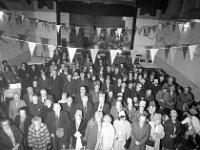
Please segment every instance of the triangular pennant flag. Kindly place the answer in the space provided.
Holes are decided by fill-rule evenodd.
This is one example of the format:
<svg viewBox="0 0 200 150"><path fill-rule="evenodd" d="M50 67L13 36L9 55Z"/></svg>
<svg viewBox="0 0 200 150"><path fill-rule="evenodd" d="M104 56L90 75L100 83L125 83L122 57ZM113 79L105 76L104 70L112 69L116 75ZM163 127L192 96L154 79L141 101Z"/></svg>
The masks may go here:
<svg viewBox="0 0 200 150"><path fill-rule="evenodd" d="M21 21L23 22L25 18L25 15L21 14Z"/></svg>
<svg viewBox="0 0 200 150"><path fill-rule="evenodd" d="M10 14L8 14L8 22L10 22L12 15Z"/></svg>
<svg viewBox="0 0 200 150"><path fill-rule="evenodd" d="M76 35L78 35L80 27L77 27L76 25L75 29L76 31Z"/></svg>
<svg viewBox="0 0 200 150"><path fill-rule="evenodd" d="M92 61L93 61L93 65L95 62L96 56L99 50L100 49L90 49Z"/></svg>
<svg viewBox="0 0 200 150"><path fill-rule="evenodd" d="M74 56L76 52L77 48L68 48L68 52L70 61L70 63L72 63Z"/></svg>
<svg viewBox="0 0 200 150"><path fill-rule="evenodd" d="M140 36L142 32L142 28L138 28L140 29L137 29L138 33L139 37Z"/></svg>
<svg viewBox="0 0 200 150"><path fill-rule="evenodd" d="M18 26L21 21L21 19L18 15L18 17L15 17L15 19L17 26Z"/></svg>
<svg viewBox="0 0 200 150"><path fill-rule="evenodd" d="M147 27L147 35L149 35L151 31L151 27Z"/></svg>
<svg viewBox="0 0 200 150"><path fill-rule="evenodd" d="M56 29L59 34L61 26L61 25L56 25Z"/></svg>
<svg viewBox="0 0 200 150"><path fill-rule="evenodd" d="M150 49L150 53L152 61L153 64L154 60L155 56L159 49Z"/></svg>
<svg viewBox="0 0 200 150"><path fill-rule="evenodd" d="M177 47L171 47L170 49L170 53L172 62L174 62L174 58L177 50Z"/></svg>
<svg viewBox="0 0 200 150"><path fill-rule="evenodd" d="M170 49L166 48L165 51L165 58L167 61L169 53Z"/></svg>
<svg viewBox="0 0 200 150"><path fill-rule="evenodd" d="M137 50L131 50L131 52L132 64L134 64L137 52Z"/></svg>
<svg viewBox="0 0 200 150"><path fill-rule="evenodd" d="M99 36L101 32L101 28L97 27L99 28L96 28L97 32L98 37Z"/></svg>
<svg viewBox="0 0 200 150"><path fill-rule="evenodd" d="M41 37L41 41L43 45L43 50L46 50L46 47L49 41L49 39L47 38Z"/></svg>
<svg viewBox="0 0 200 150"><path fill-rule="evenodd" d="M118 36L120 36L122 31L122 28L117 28L117 32Z"/></svg>
<svg viewBox="0 0 200 150"><path fill-rule="evenodd" d="M188 46L183 46L185 47L182 47L183 52L183 56L185 60L187 54L188 48Z"/></svg>
<svg viewBox="0 0 200 150"><path fill-rule="evenodd" d="M155 33L157 28L157 25L153 26L152 25L152 29L153 33Z"/></svg>
<svg viewBox="0 0 200 150"><path fill-rule="evenodd" d="M189 46L188 46L190 54L191 62L193 59L194 55L197 45L191 45Z"/></svg>
<svg viewBox="0 0 200 150"><path fill-rule="evenodd" d="M35 19L35 28L37 28L39 23L39 20L37 19Z"/></svg>
<svg viewBox="0 0 200 150"><path fill-rule="evenodd" d="M148 27L144 27L143 30L144 30L143 35L144 36L148 36Z"/></svg>
<svg viewBox="0 0 200 150"><path fill-rule="evenodd" d="M50 58L52 58L54 54L54 52L56 48L56 46L54 45L48 45L49 53Z"/></svg>
<svg viewBox="0 0 200 150"><path fill-rule="evenodd" d="M179 29L180 33L182 32L183 24L178 24Z"/></svg>
<svg viewBox="0 0 200 150"><path fill-rule="evenodd" d="M109 36L110 36L111 28L106 28L108 35Z"/></svg>
<svg viewBox="0 0 200 150"><path fill-rule="evenodd" d="M28 42L28 45L30 52L32 58L33 52L34 54L34 50L35 48L37 43L32 42Z"/></svg>
<svg viewBox="0 0 200 150"><path fill-rule="evenodd" d="M114 60L116 56L119 51L120 50L110 50L111 63L112 65L114 61Z"/></svg>

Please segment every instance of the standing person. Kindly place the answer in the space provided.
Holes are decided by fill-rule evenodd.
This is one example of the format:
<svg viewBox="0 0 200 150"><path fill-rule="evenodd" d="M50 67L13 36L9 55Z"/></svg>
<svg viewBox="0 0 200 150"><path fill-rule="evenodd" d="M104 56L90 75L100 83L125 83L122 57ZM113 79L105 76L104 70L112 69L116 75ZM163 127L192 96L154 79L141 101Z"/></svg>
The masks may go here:
<svg viewBox="0 0 200 150"><path fill-rule="evenodd" d="M1 128L0 129L0 150L25 150L23 146L23 134L16 126L12 125L10 125L10 123L9 119L5 119L5 118L1 120L0 123Z"/></svg>
<svg viewBox="0 0 200 150"><path fill-rule="evenodd" d="M10 101L8 111L9 118L13 120L14 121L16 116L18 115L18 109L24 106L26 106L26 105L25 101L21 100L20 97L20 93L16 92L13 97L13 99L14 100Z"/></svg>
<svg viewBox="0 0 200 150"><path fill-rule="evenodd" d="M56 70L53 70L51 74L53 76L49 79L51 79L50 82L51 80L50 85L50 91L53 96L55 100L55 102L58 102L61 98L61 96L63 84L62 78L59 76L58 75Z"/></svg>
<svg viewBox="0 0 200 150"><path fill-rule="evenodd" d="M87 148L91 150L94 150L98 140L99 140L101 131L102 123L103 113L101 112L95 112L95 116L91 119L88 122L85 133L85 137L84 137L87 142Z"/></svg>
<svg viewBox="0 0 200 150"><path fill-rule="evenodd" d="M53 107L53 111L48 113L46 120L47 125L50 132L53 138L54 144L54 149L56 150L58 150L64 147L62 146L65 145L65 148L69 148L70 135L70 131L71 121L67 112L61 111L61 107L60 104L56 103L54 103Z"/></svg>
<svg viewBox="0 0 200 150"><path fill-rule="evenodd" d="M105 114L109 114L110 112L110 105L109 104L105 102L105 95L104 94L100 94L99 97L99 102L96 102L94 105L94 111L102 111L104 115Z"/></svg>
<svg viewBox="0 0 200 150"><path fill-rule="evenodd" d="M49 147L49 145L51 141L50 134L46 124L42 123L41 121L42 121L41 117L35 116L32 119L32 123L29 127L28 132L28 146L33 148L31 149L34 150L47 150Z"/></svg>
<svg viewBox="0 0 200 150"><path fill-rule="evenodd" d="M169 149L171 150L175 150L176 148L177 141L179 137L181 126L180 128L180 123L177 119L178 115L176 111L175 110L171 110L170 115L170 119L169 119L164 123L164 127L165 133L166 133L161 145L162 145L162 149L165 150Z"/></svg>
<svg viewBox="0 0 200 150"><path fill-rule="evenodd" d="M150 133L150 129L151 129L149 124L146 122L147 118L145 115L140 115L139 117L139 121L134 120L132 124L131 140L131 144L130 145L129 150L145 150L146 146L146 143L149 138Z"/></svg>
<svg viewBox="0 0 200 150"><path fill-rule="evenodd" d="M26 150L29 150L30 148L29 149L27 140L28 134L28 129L31 124L31 121L32 117L29 113L29 111L28 107L24 106L25 107L22 107L18 110L19 114L20 115L17 115L14 122L15 124L21 131L24 135L24 146Z"/></svg>
<svg viewBox="0 0 200 150"><path fill-rule="evenodd" d="M131 126L130 122L126 120L126 116L124 111L121 111L119 114L119 119L117 119L115 120L113 125L115 129L115 140L113 149L116 150L123 150L127 149L129 145L128 144L131 134Z"/></svg>
<svg viewBox="0 0 200 150"><path fill-rule="evenodd" d="M164 138L165 134L163 125L161 123L161 118L162 118L161 114L155 114L154 119L155 120L151 120L149 123L151 127L150 137L148 141L147 142L146 150L160 150L160 140Z"/></svg>
<svg viewBox="0 0 200 150"><path fill-rule="evenodd" d="M41 113L42 121L45 122L48 114L49 112L53 111L53 103L51 99L46 99L46 105L41 109Z"/></svg>
<svg viewBox="0 0 200 150"><path fill-rule="evenodd" d="M75 114L75 118L72 122L70 131L71 131L72 142L71 140L72 147L79 150L80 149L83 147L82 142L84 135L85 137L85 132L87 124L87 119L86 121L83 117L82 111L81 110L77 110Z"/></svg>
<svg viewBox="0 0 200 150"><path fill-rule="evenodd" d="M97 146L96 144L95 150L112 150L113 148L114 141L115 135L115 131L113 125L111 124L112 120L111 116L109 115L105 115L103 119L103 121L100 137L98 141L97 142Z"/></svg>
<svg viewBox="0 0 200 150"><path fill-rule="evenodd" d="M41 70L40 74L41 72L41 76L38 78L37 82L38 84L38 88L39 92L41 89L45 89L45 90L49 91L50 87L50 82L51 82L49 77L48 77L46 72L43 70Z"/></svg>

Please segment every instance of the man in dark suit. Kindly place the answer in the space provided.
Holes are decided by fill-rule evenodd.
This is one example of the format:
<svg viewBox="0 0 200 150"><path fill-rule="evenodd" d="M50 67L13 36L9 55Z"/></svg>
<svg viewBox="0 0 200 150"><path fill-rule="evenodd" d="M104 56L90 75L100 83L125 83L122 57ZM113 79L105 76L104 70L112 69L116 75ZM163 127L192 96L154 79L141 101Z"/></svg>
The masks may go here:
<svg viewBox="0 0 200 150"><path fill-rule="evenodd" d="M94 111L97 112L95 111L103 112L104 115L107 114L111 113L110 112L110 105L109 104L105 102L105 95L104 94L100 94L99 97L99 102L96 102L94 105Z"/></svg>
<svg viewBox="0 0 200 150"><path fill-rule="evenodd" d="M106 77L106 82L107 83L103 84L102 83L101 90L103 93L108 93L109 91L113 91L114 93L114 88L115 90L113 83L112 85L109 77L107 79Z"/></svg>
<svg viewBox="0 0 200 150"><path fill-rule="evenodd" d="M57 71L53 70L55 71L52 71L51 75L52 75L50 82L50 92L53 96L55 100L55 102L58 102L61 98L62 89L63 85L62 79L59 75L58 77Z"/></svg>
<svg viewBox="0 0 200 150"><path fill-rule="evenodd" d="M77 103L77 110L82 110L83 111L83 115L84 119L86 119L88 121L93 117L94 113L93 105L91 101L89 101L89 97L86 95L85 95L81 97L81 102Z"/></svg>
<svg viewBox="0 0 200 150"><path fill-rule="evenodd" d="M41 70L41 76L39 77L37 82L38 84L39 91L42 89L44 89L48 91L49 91L50 87L50 79L43 70L42 72Z"/></svg>
<svg viewBox="0 0 200 150"><path fill-rule="evenodd" d="M57 150L62 149L63 147L64 144L65 146L65 148L69 148L70 137L70 133L71 121L69 116L67 112L61 111L61 107L60 104L56 103L53 106L53 111L49 112L47 116L46 123L53 139L54 145L54 149Z"/></svg>

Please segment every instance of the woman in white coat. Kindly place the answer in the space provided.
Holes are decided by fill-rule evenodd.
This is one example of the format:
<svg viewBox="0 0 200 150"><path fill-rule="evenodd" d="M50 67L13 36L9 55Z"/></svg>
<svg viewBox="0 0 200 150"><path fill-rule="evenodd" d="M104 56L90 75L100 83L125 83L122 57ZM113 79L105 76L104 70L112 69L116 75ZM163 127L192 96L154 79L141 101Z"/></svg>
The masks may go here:
<svg viewBox="0 0 200 150"><path fill-rule="evenodd" d="M111 116L109 115L105 115L103 119L103 121L100 137L98 141L97 142L97 146L96 144L95 150L113 150L113 146L115 134L115 131L113 125L111 124L112 120Z"/></svg>
<svg viewBox="0 0 200 150"><path fill-rule="evenodd" d="M124 145L127 145L128 140L130 139L131 133L131 128L132 130L130 122L126 120L126 116L124 111L121 111L119 114L119 119L117 119L115 120L113 126L114 124L115 132L115 139L114 146L114 150L126 150L127 147Z"/></svg>
<svg viewBox="0 0 200 150"><path fill-rule="evenodd" d="M161 118L162 118L161 114L155 114L153 120L152 119L149 123L151 127L151 129L149 141L152 141L150 142L154 144L152 145L148 145L148 141L147 143L146 150L160 150L160 141L163 137L164 139L165 134L163 125L161 123Z"/></svg>

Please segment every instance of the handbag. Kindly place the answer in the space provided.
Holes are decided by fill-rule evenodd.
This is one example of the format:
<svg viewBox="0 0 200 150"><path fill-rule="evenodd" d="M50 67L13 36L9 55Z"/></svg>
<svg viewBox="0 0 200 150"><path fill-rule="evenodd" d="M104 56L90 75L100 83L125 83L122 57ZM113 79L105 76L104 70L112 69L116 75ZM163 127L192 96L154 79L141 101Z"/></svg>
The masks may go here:
<svg viewBox="0 0 200 150"><path fill-rule="evenodd" d="M154 147L154 141L148 140L146 141L146 145L153 147Z"/></svg>

